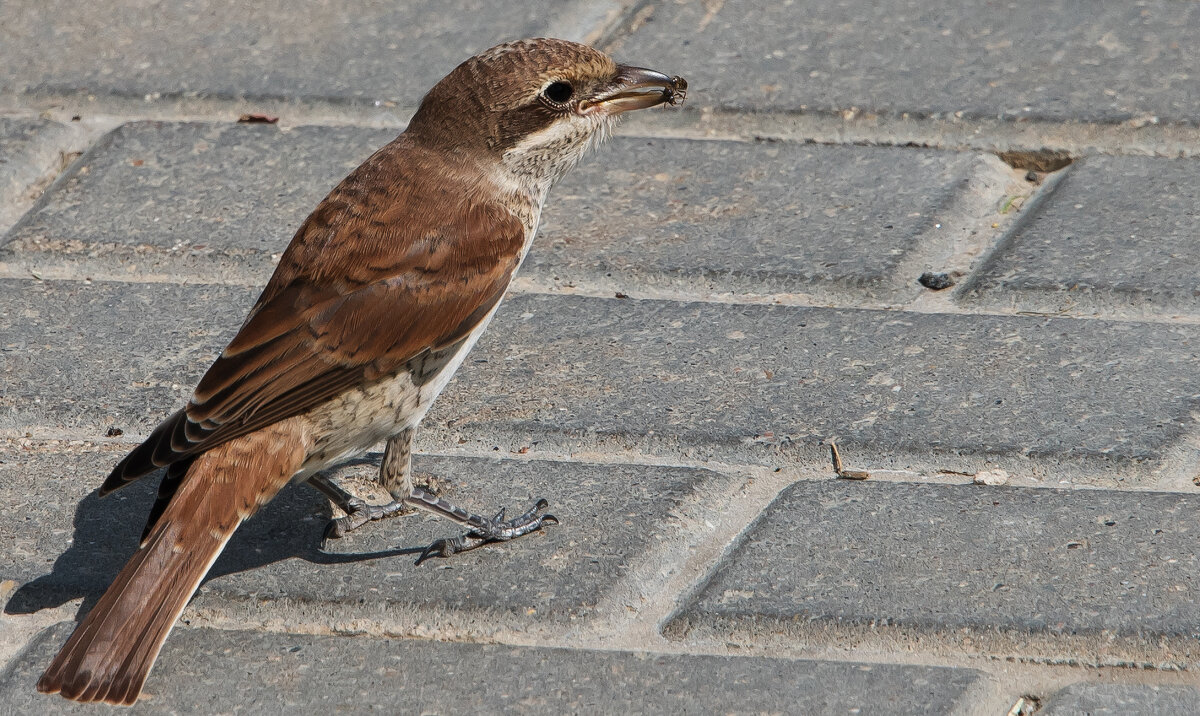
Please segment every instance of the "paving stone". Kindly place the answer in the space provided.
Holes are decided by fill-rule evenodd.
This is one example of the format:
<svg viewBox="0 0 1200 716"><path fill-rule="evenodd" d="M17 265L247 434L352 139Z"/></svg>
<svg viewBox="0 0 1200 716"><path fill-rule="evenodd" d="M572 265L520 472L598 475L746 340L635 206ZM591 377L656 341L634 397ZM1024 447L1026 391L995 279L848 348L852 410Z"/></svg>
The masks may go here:
<svg viewBox="0 0 1200 716"><path fill-rule="evenodd" d="M937 213L961 186L974 155L901 148L808 146L677 140L617 139L564 182L548 205L542 232L524 273L572 282L614 279L643 286L684 282L724 290L756 292L818 290L827 282L853 288L857 294L878 292L898 281L917 291L912 277L893 277L897 267L937 221ZM187 275L209 274L265 282L277 257L305 216L338 181L398 131L339 127L302 127L284 132L270 126L140 122L121 126L90 151L78 170L12 233L0 256L10 272L22 261L33 271L74 263L132 278L160 272Z"/></svg>
<svg viewBox="0 0 1200 716"><path fill-rule="evenodd" d="M773 292L812 291L827 282L853 287L857 297L880 291L889 280L916 289L915 276L895 277L896 268L938 221L938 212L963 186L973 155L903 148L801 145L649 139L616 140L597 158L574 170L552 194L541 229L542 235L523 271L543 274L572 283L613 277L617 283L637 288L683 282L726 291Z"/></svg>
<svg viewBox="0 0 1200 716"><path fill-rule="evenodd" d="M789 660L764 658L678 655L366 638L351 638L182 628L171 635L146 687L149 696L129 713L169 713L234 709L269 714L294 713L296 709L322 709L344 713L374 713L381 709L399 713L619 713L632 708L640 713L767 713L788 705L808 714L947 714L961 704L980 675L967 669ZM65 624L47 630L0 682L0 701L21 712L92 713L91 709L37 694L33 687L42 667L69 633Z"/></svg>
<svg viewBox="0 0 1200 716"><path fill-rule="evenodd" d="M215 566L194 605L200 613L240 623L282 622L294 628L355 630L370 622L392 633L478 634L506 628L560 632L564 625L604 616L602 604L615 599L622 614L629 602L639 607L638 584L621 586L634 570L645 580L658 580L673 562L667 558L682 518L713 484L733 480L699 469L419 456L414 465L421 477L433 477L446 486L443 495L459 504L491 515L501 506L516 515L544 496L561 523L524 539L414 566L415 557L432 541L461 532L449 521L422 513L369 525L340 540L321 540L331 514L327 500L309 486L290 487L239 530ZM135 548L156 491L156 479L147 480L102 499L94 491L122 453L119 445L100 450L63 445L0 453L0 494L22 528L0 532L0 581L12 579L21 583L4 608L10 614L28 614L84 596L87 606L97 599ZM338 474L374 477L380 455Z"/></svg>
<svg viewBox="0 0 1200 716"><path fill-rule="evenodd" d="M44 142L62 134L65 128L61 124L45 119L35 119L0 117L0 200L6 200L27 188L26 176L44 171L45 167L40 166L30 166L32 150Z"/></svg>
<svg viewBox="0 0 1200 716"><path fill-rule="evenodd" d="M1097 305L1119 309L1138 306L1195 313L1200 311L1200 285L1194 267L1200 263L1200 217L1195 209L1200 203L1200 162L1139 157L1097 157L1075 163L1045 201L1027 211L1023 219L963 289L968 301L1041 310L1057 310Z"/></svg>
<svg viewBox="0 0 1200 716"><path fill-rule="evenodd" d="M1051 697L1039 712L1045 716L1156 716L1167 714L1200 714L1200 689L1178 686L1131 685L1105 684L1076 684L1066 688Z"/></svg>
<svg viewBox="0 0 1200 716"><path fill-rule="evenodd" d="M831 437L876 467L934 463L941 467L965 458L977 469L988 459L1010 460L1024 472L1054 465L1059 480L1069 473L1083 480L1138 480L1139 469L1156 470L1192 429L1192 411L1200 394L1194 369L1200 357L1200 333L1194 327L1045 318L950 315L526 295L513 297L424 424L446 444L468 439L486 447L488 434L513 449L529 440L626 448L671 456L776 465L827 465L828 449L818 443Z"/></svg>
<svg viewBox="0 0 1200 716"><path fill-rule="evenodd" d="M1192 39L1200 25L1200 6L1168 0L1078 2L1071 0L1028 2L889 0L878 2L801 0L787 3L753 0L713 3L696 0L658 4L649 18L638 16L637 29L616 46L619 53L634 53L645 65L676 68L689 79L692 107L717 106L753 110L863 110L887 114L952 114L972 116L1108 122L1134 118L1195 122L1200 119L1200 74L1179 69L1200 66L1200 47Z"/></svg>
<svg viewBox="0 0 1200 716"><path fill-rule="evenodd" d="M185 269L225 260L229 273L249 273L259 282L266 283L275 261L305 217L337 182L375 151L395 137L399 130L334 127L301 127L286 131L267 125L136 122L117 128L94 146L66 180L9 234L0 261L10 263L30 258L34 268L72 261L101 259L133 279L155 270L155 266L183 264ZM192 271L176 270L184 280Z"/></svg>
<svg viewBox="0 0 1200 716"><path fill-rule="evenodd" d="M858 482L830 481L799 482L786 490L761 516L666 629L670 635L752 640L777 632L793 640L824 631L897 632L928 643L931 636L994 652L1014 649L1024 656L1062 657L1063 651L1082 661L1110 657L1194 661L1200 654L1195 642L1200 635L1200 560L1194 548L1200 524L1200 496L1163 493Z"/></svg>
<svg viewBox="0 0 1200 716"><path fill-rule="evenodd" d="M9 225L17 220L24 204L34 199L41 188L31 186L58 168L62 160L61 151L65 151L69 133L63 125L46 119L32 118L0 117L0 238Z"/></svg>
<svg viewBox="0 0 1200 716"><path fill-rule="evenodd" d="M932 461L938 469L1006 459L1034 471L1053 466L1077 471L1079 479L1135 482L1184 445L1200 393L1200 327L1018 316L960 316L771 306L604 299L556 295L513 295L510 299L423 426L422 446L471 449L638 450L667 457L712 458L772 465L828 464L821 440L836 437L851 459L866 459L876 468ZM0 386L0 429L10 433L74 431L80 438L97 439L112 426L140 436L184 402L202 372L234 332L254 299L255 290L231 287L0 280Z"/></svg>
<svg viewBox="0 0 1200 716"><path fill-rule="evenodd" d="M141 284L0 280L0 430L23 435L25 427L36 425L75 432L77 438L101 438L111 426L132 434L147 434L157 423L184 404L200 377L235 333L258 295L259 289L213 285Z"/></svg>
<svg viewBox="0 0 1200 716"><path fill-rule="evenodd" d="M190 0L157 6L149 13L141 2L106 0L88 4L51 0L13 0L6 4L6 40L0 51L0 92L112 95L139 99L148 95L265 99L297 99L355 103L392 102L414 108L425 91L464 59L504 39L547 35L579 40L601 29L620 8L619 2L490 3L479 0L432 1L350 6L328 0L267 0L232 12L219 0Z"/></svg>

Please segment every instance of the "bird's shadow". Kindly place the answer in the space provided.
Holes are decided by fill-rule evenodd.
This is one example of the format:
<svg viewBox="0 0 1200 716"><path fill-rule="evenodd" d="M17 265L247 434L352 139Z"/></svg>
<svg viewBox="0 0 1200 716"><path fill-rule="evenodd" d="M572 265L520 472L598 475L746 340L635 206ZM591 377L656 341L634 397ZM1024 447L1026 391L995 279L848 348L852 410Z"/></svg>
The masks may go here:
<svg viewBox="0 0 1200 716"><path fill-rule="evenodd" d="M88 612L137 547L148 514L155 498L159 474L139 481L103 498L93 491L79 503L74 516L74 534L70 547L57 558L50 573L27 581L15 591L3 608L6 614L27 614L59 606L74 599L84 598L79 614ZM259 568L282 560L297 558L317 564L338 564L422 553L424 546L351 554L323 551L325 529L333 515L328 499L307 485L290 485L239 528L205 580ZM379 457L374 455L355 462L377 464Z"/></svg>

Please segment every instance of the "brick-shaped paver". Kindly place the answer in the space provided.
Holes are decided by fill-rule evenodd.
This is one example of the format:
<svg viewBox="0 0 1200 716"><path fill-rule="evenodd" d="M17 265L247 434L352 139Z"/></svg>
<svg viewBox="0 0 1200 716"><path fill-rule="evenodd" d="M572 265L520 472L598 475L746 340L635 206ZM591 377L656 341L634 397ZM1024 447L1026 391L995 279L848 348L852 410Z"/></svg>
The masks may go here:
<svg viewBox="0 0 1200 716"><path fill-rule="evenodd" d="M633 448L667 457L710 458L775 465L826 464L824 439L837 438L856 462L876 467L921 465L938 469L1004 458L1035 471L1053 465L1091 470L1081 480L1135 480L1183 445L1200 392L1200 327L1015 316L948 315L517 294L507 300L494 323L424 423L421 440L428 446L518 449L542 440L542 449ZM255 288L39 281L0 280L0 428L11 433L71 430L88 439L102 436L110 426L141 435L184 402L200 375L235 331L256 295Z"/></svg>
<svg viewBox="0 0 1200 716"><path fill-rule="evenodd" d="M1089 684L1085 683L1070 686L1051 696L1037 713L1041 716L1152 716L1200 714L1200 689L1182 686L1129 685L1119 684Z"/></svg>
<svg viewBox="0 0 1200 716"><path fill-rule="evenodd" d="M797 641L822 633L897 633L917 641L943 640L973 649L1032 657L1089 661L1132 659L1189 664L1200 658L1200 560L1193 546L1200 531L1200 496L1165 493L892 483L829 481L800 482L785 490L748 531L666 628L671 636L752 641L777 632Z"/></svg>
<svg viewBox="0 0 1200 716"><path fill-rule="evenodd" d="M156 7L152 13L139 3L126 0L103 0L88 4L15 0L5 5L5 41L0 48L0 92L42 95L112 95L134 99L185 96L398 104L414 108L425 91L467 57L505 39L551 35L580 41L602 29L620 8L619 2L530 4L475 0L425 1L352 7L325 0L270 0L233 12L218 0L189 0Z"/></svg>
<svg viewBox="0 0 1200 716"><path fill-rule="evenodd" d="M696 510L704 491L735 480L703 469L419 456L414 463L419 476L435 478L447 499L489 515L502 507L516 515L544 497L561 523L521 540L415 566L416 556L435 539L459 534L461 529L447 520L421 513L370 524L341 540L321 540L331 512L326 499L305 485L288 489L239 530L214 567L195 604L206 613L258 623L281 619L293 627L352 629L357 620L370 620L393 632L485 633L504 628L557 630L597 616L603 602L639 564L652 581L671 565L670 540L681 530L680 514ZM17 529L0 531L0 581L12 579L20 583L4 610L12 614L32 613L82 596L90 606L135 549L156 490L155 478L100 499L94 491L122 453L116 445L100 450L63 445L31 450L10 449L0 453L0 493ZM636 596L625 596L614 608L622 613L641 606ZM373 477L379 456L359 468L353 473Z"/></svg>
<svg viewBox="0 0 1200 716"><path fill-rule="evenodd" d="M1191 39L1200 27L1200 6L1168 0L1135 3L1107 0L1082 4L1069 0L1014 4L977 0L966 2L895 0L874 3L807 0L785 3L756 0L717 2L694 0L657 4L649 18L638 16L635 31L615 45L622 52L633 52L648 66L675 67L689 78L693 106L718 106L742 110L862 110L886 114L943 115L1111 122L1134 118L1192 122L1200 120L1200 74L1179 69L1200 66L1200 47Z"/></svg>
<svg viewBox="0 0 1200 716"><path fill-rule="evenodd" d="M102 261L134 280L150 271L175 269L184 281L195 266L216 265L237 280L249 274L251 282L265 282L277 258L303 220L332 187L373 152L394 138L399 131L342 127L300 127L286 131L267 125L136 122L119 127L94 145L61 183L9 234L0 250L0 264L24 261L32 269L80 261Z"/></svg>
<svg viewBox="0 0 1200 716"><path fill-rule="evenodd" d="M38 150L42 145L52 144L66 132L62 124L45 119L35 118L13 118L0 116L0 201L10 201L28 188L29 181L48 169Z"/></svg>
<svg viewBox="0 0 1200 716"><path fill-rule="evenodd" d="M1186 439L1200 390L1194 367L1200 362L1200 329L1182 326L1020 317L937 315L893 312L530 295L513 297L426 422L427 430L441 430L448 445L485 434L510 432L514 446L534 435L562 435L567 445L598 442L674 456L785 465L800 461L824 465L828 454L818 441L831 438L853 448L853 457L875 466L946 465L965 456L1006 458L1030 470L1026 458L1061 469L1056 479L1089 467L1082 480L1136 480L1139 467L1154 468Z"/></svg>
<svg viewBox="0 0 1200 716"><path fill-rule="evenodd" d="M915 276L895 276L895 271L927 232L934 233L941 209L963 187L973 155L916 149L648 139L614 141L600 156L575 170L551 195L541 230L543 234L523 269L575 284L604 279L635 289L685 283L691 289L759 293L819 290L826 282L853 288L857 300L898 283L920 292Z"/></svg>
<svg viewBox="0 0 1200 716"><path fill-rule="evenodd" d="M136 284L72 281L0 280L0 431L23 435L26 426L40 425L55 430L72 430L81 438L101 438L111 426L133 434L146 434L169 413L183 405L199 378L236 332L258 294L258 289L217 285Z"/></svg>
<svg viewBox="0 0 1200 716"><path fill-rule="evenodd" d="M551 194L538 241L522 273L573 284L601 281L639 288L683 284L694 289L742 292L818 291L827 283L853 289L858 298L902 285L919 292L914 276L895 276L896 268L937 224L939 210L961 189L973 155L912 149L619 138L573 173ZM217 274L216 280L265 281L277 257L305 216L344 175L399 131L342 127L301 127L286 131L261 125L137 122L120 127L97 144L66 179L10 235L0 251L0 265L17 274L14 263L34 271L65 265L96 266L134 279L147 273Z"/></svg>
<svg viewBox="0 0 1200 716"><path fill-rule="evenodd" d="M1017 225L962 290L969 302L1034 310L1149 308L1166 313L1177 311L1193 314L1200 312L1200 279L1195 268L1200 262L1200 213L1200 161L1137 157L1112 157L1094 156L1073 164L1047 199L1027 209Z"/></svg>
<svg viewBox="0 0 1200 716"><path fill-rule="evenodd" d="M763 713L795 710L806 714L948 714L966 702L980 675L968 669L775 659L758 657L695 656L633 652L469 644L400 639L354 638L180 628L170 637L146 687L146 698L129 713L225 712L243 709L263 714L288 714L313 709L338 713L512 713L533 714L596 713ZM95 709L40 695L33 688L41 669L70 632L61 624L45 631L0 681L0 704L21 713L91 713Z"/></svg>
<svg viewBox="0 0 1200 716"><path fill-rule="evenodd" d="M0 116L0 244L3 244L3 233L19 219L22 209L36 199L41 187L35 185L47 181L58 170L70 141L70 133L64 125L47 119L8 117Z"/></svg>

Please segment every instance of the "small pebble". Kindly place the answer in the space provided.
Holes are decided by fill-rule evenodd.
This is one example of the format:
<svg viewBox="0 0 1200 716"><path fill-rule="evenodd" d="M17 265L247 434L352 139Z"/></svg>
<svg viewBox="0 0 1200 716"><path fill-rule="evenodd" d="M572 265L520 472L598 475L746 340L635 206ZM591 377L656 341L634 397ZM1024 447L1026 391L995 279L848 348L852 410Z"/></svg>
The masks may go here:
<svg viewBox="0 0 1200 716"><path fill-rule="evenodd" d="M955 281L949 274L945 273L925 272L919 277L918 282L923 286L932 290L939 291L950 287L954 285Z"/></svg>

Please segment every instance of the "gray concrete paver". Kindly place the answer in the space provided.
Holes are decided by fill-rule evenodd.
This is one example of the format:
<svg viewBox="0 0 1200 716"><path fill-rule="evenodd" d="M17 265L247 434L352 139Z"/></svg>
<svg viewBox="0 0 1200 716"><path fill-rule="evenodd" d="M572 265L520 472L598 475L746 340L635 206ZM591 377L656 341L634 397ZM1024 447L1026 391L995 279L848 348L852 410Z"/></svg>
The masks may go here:
<svg viewBox="0 0 1200 716"><path fill-rule="evenodd" d="M582 446L600 440L661 455L774 465L827 465L828 451L819 441L835 438L849 457L870 467L942 469L961 459L978 469L992 459L1008 461L1023 472L1138 485L1185 444L1200 386L1193 382L1200 343L1192 327L1031 317L957 315L525 295L511 298L452 386L430 413L429 428L445 426L443 442L508 431L513 442L557 435Z"/></svg>
<svg viewBox="0 0 1200 716"><path fill-rule="evenodd" d="M1009 316L957 316L875 311L625 300L530 294L512 296L423 425L422 445L513 450L546 440L541 449L631 448L666 457L773 465L826 464L824 440L835 437L854 458L877 467L945 468L964 459L980 467L991 459L1007 459L1036 475L1056 465L1087 481L1140 483L1184 445L1199 394L1200 327ZM204 370L234 333L257 290L228 286L0 280L0 335L4 335L0 428L15 434L69 430L94 440L112 427L143 435L183 403Z"/></svg>
<svg viewBox="0 0 1200 716"><path fill-rule="evenodd" d="M962 291L968 304L1032 310L1078 310L1148 308L1163 316L1177 312L1193 316L1200 310L1196 265L1200 265L1200 217L1195 209L1200 202L1200 161L1139 157L1091 157L1074 164L1046 200L1030 208L1019 225L1004 239Z"/></svg>
<svg viewBox="0 0 1200 716"><path fill-rule="evenodd" d="M0 430L19 435L34 425L72 432L84 439L102 438L112 426L131 434L147 434L158 422L183 405L202 374L236 332L259 291L239 286L147 284L71 281L0 280Z"/></svg>
<svg viewBox="0 0 1200 716"><path fill-rule="evenodd" d="M458 635L514 628L524 632L563 627L601 617L596 608L643 562L654 576L672 567L674 558L664 552L680 526L680 516L716 485L738 481L702 469L418 456L415 465L419 478L435 477L448 499L489 516L503 506L514 516L544 497L561 524L513 542L415 566L415 558L433 540L462 532L448 520L420 513L369 524L338 541L321 539L331 514L327 499L308 487L290 487L239 530L213 568L195 603L205 614L244 623L280 621L292 629L344 629L356 619L374 621L391 630ZM64 447L57 450L0 452L0 496L24 528L0 534L0 580L15 579L21 584L3 608L8 614L28 614L84 596L87 605L97 599L135 548L158 486L152 477L102 499L94 491L121 455L112 445L100 450ZM374 478L380 456L376 454L366 463L339 473Z"/></svg>
<svg viewBox="0 0 1200 716"><path fill-rule="evenodd" d="M176 271L185 278L193 267L209 264L226 265L235 282L248 274L264 284L276 260L304 218L336 183L369 155L395 137L398 131L341 127L300 127L285 131L269 125L150 122L135 122L117 128L95 144L62 182L5 238L0 250L0 264L23 260L34 270L61 262L101 261L132 281L157 270Z"/></svg>
<svg viewBox="0 0 1200 716"><path fill-rule="evenodd" d="M6 5L6 40L0 51L0 92L40 95L108 95L131 98L187 96L397 104L414 109L425 91L464 59L505 39L550 35L579 40L602 29L621 4L609 1L587 4L571 2L528 3L457 0L350 6L327 0L269 0L230 11L229 5L211 0L191 0L155 5L150 9L138 2L108 0L87 4L54 0L17 0Z"/></svg>
<svg viewBox="0 0 1200 716"><path fill-rule="evenodd" d="M860 301L870 296L912 295L920 291L915 276L896 275L900 265L934 230L946 205L963 187L973 154L913 149L645 139L619 140L572 173L552 194L541 230L543 235L522 271L580 285L605 281L644 290L681 285L691 289L751 293L819 292L827 287L851 290Z"/></svg>
<svg viewBox="0 0 1200 716"><path fill-rule="evenodd" d="M73 142L73 133L63 124L42 118L0 116L0 245L5 231L18 220L24 209L38 197L42 188L39 184L48 183L66 157L67 149Z"/></svg>
<svg viewBox="0 0 1200 716"><path fill-rule="evenodd" d="M796 641L823 630L898 631L918 640L923 635L994 653L1012 649L1022 658L1058 659L1074 639L1072 656L1081 660L1144 659L1187 664L1200 657L1199 558L1193 548L1200 519L1200 496L1165 493L892 483L830 481L793 484L766 510L666 629L675 636L749 641L776 632Z"/></svg>
<svg viewBox="0 0 1200 716"><path fill-rule="evenodd" d="M1200 713L1200 689L1178 686L1131 685L1117 684L1092 684L1084 683L1070 686L1056 693L1047 700L1038 713L1047 716L1154 716L1195 714Z"/></svg>
<svg viewBox="0 0 1200 716"><path fill-rule="evenodd" d="M1200 9L1195 4L1156 0L1134 4L1113 0L1085 3L1063 0L1033 3L974 0L965 3L894 0L874 3L852 2L735 0L719 3L695 1L655 4L653 14L616 45L617 51L637 51L641 61L689 68L693 107L716 106L740 111L855 110L870 114L1113 122L1131 120L1196 123L1200 118L1200 75L1180 69L1200 66L1200 51L1190 39L1200 25Z"/></svg>
<svg viewBox="0 0 1200 716"><path fill-rule="evenodd" d="M575 284L613 281L646 288L676 285L749 293L817 291L833 285L870 295L919 292L914 276L896 276L897 268L939 221L939 211L960 190L974 154L905 149L618 138L566 179L551 195L538 241L521 275ZM300 127L285 131L265 125L140 122L121 126L94 147L70 176L10 235L0 253L0 264L20 264L39 271L65 264L85 273L98 267L133 280L150 272L191 273L214 265L231 279L265 281L277 257L310 209L356 165L395 136L397 130L338 127Z"/></svg>
<svg viewBox="0 0 1200 716"><path fill-rule="evenodd" d="M38 145L49 142L65 133L63 125L46 119L0 117L0 201L10 202L18 193L27 189L27 177L35 176L46 169L31 156Z"/></svg>
<svg viewBox="0 0 1200 716"><path fill-rule="evenodd" d="M534 714L590 713L761 713L794 708L806 714L950 714L981 675L969 669L788 660L753 657L697 656L386 639L187 629L174 632L146 688L149 696L128 713L186 713L244 709L261 714L287 714L319 707L342 713L511 713ZM0 678L0 700L19 710L43 713L91 713L92 709L39 695L33 689L40 667L69 633L64 625L47 630L16 665Z"/></svg>

